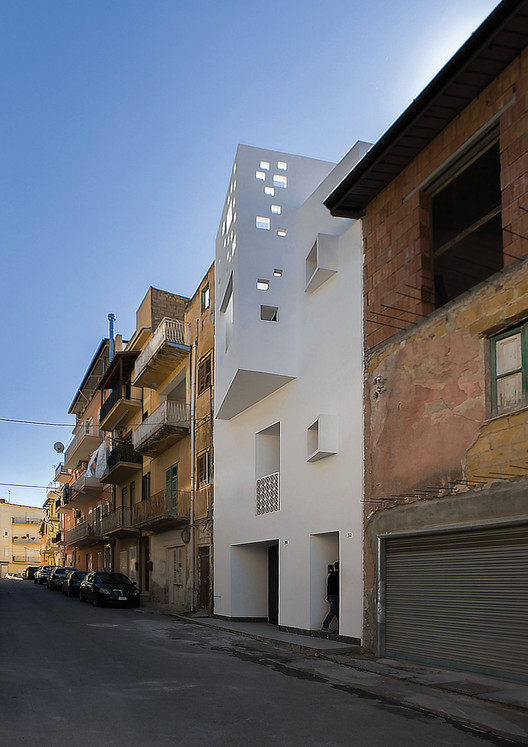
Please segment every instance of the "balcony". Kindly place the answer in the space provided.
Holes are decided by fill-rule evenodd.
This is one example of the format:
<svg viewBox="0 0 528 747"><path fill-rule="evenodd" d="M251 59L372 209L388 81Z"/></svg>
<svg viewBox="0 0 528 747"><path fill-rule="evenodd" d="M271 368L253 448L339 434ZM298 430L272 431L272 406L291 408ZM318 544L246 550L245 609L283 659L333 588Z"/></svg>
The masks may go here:
<svg viewBox="0 0 528 747"><path fill-rule="evenodd" d="M71 471L66 469L62 463L56 466L55 473L55 481L63 483L68 482L71 476Z"/></svg>
<svg viewBox="0 0 528 747"><path fill-rule="evenodd" d="M14 517L13 517L12 522L13 524L30 525L40 525L44 519L40 518Z"/></svg>
<svg viewBox="0 0 528 747"><path fill-rule="evenodd" d="M16 545L32 546L40 546L41 541L40 537L36 538L21 537L13 536L12 539L12 543Z"/></svg>
<svg viewBox="0 0 528 747"><path fill-rule="evenodd" d="M174 370L179 363L186 358L190 350L189 339L189 325L183 322L167 318L163 318L146 346L137 359L135 365L133 382L135 386L156 389Z"/></svg>
<svg viewBox="0 0 528 747"><path fill-rule="evenodd" d="M135 430L133 435L135 451L139 454L154 457L190 433L190 407L187 403L167 400L159 407L140 425Z"/></svg>
<svg viewBox="0 0 528 747"><path fill-rule="evenodd" d="M160 531L188 524L190 519L190 492L178 491L176 495L166 496L166 491L162 490L150 497L141 501L134 506L134 527L156 531Z"/></svg>
<svg viewBox="0 0 528 747"><path fill-rule="evenodd" d="M30 555L16 555L12 556L12 562L19 563L34 564L32 565L40 564L40 553L37 555L34 554Z"/></svg>
<svg viewBox="0 0 528 747"><path fill-rule="evenodd" d="M103 517L101 523L102 527L102 531L105 536L110 536L119 538L134 534L138 531L134 526L132 519L132 512L130 508L122 505Z"/></svg>
<svg viewBox="0 0 528 747"><path fill-rule="evenodd" d="M99 495L106 487L99 479L93 476L88 476L86 472L76 479L69 487L69 498L68 503L69 507L77 507L81 506L91 497Z"/></svg>
<svg viewBox="0 0 528 747"><path fill-rule="evenodd" d="M142 462L142 456L135 453L133 445L128 443L120 443L112 449L107 460L108 472L101 479L102 482L114 485L120 484L126 480L134 473L141 468Z"/></svg>
<svg viewBox="0 0 528 747"><path fill-rule="evenodd" d="M80 461L87 461L96 448L101 444L103 439L95 427L87 424L81 424L79 430L65 452L64 461L64 470L70 470L75 468ZM96 431L96 435L91 435Z"/></svg>
<svg viewBox="0 0 528 747"><path fill-rule="evenodd" d="M79 524L72 529L66 531L65 541L67 545L75 544L77 546L83 546L96 544L103 541L103 536L101 522L94 523L85 521Z"/></svg>
<svg viewBox="0 0 528 747"><path fill-rule="evenodd" d="M141 390L137 388L128 386L122 382L118 382L112 390L109 395L101 406L99 414L99 424L102 431L110 431L117 427L124 420L141 412L142 408Z"/></svg>

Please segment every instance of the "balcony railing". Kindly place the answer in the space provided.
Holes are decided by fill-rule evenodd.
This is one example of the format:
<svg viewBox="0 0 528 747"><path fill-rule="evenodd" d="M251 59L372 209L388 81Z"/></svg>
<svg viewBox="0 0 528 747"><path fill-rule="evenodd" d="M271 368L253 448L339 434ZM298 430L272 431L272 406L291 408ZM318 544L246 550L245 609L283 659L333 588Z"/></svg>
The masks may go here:
<svg viewBox="0 0 528 747"><path fill-rule="evenodd" d="M15 524L40 525L42 522L41 518L12 517L12 523Z"/></svg>
<svg viewBox="0 0 528 747"><path fill-rule="evenodd" d="M99 431L95 426L86 423L79 425L79 429L72 441L64 453L64 468L67 469L75 468L80 461L87 460L94 451L102 442L102 436Z"/></svg>
<svg viewBox="0 0 528 747"><path fill-rule="evenodd" d="M133 436L134 442L134 447L138 453L150 456L156 456L168 446L188 434L190 427L190 407L187 403L167 400L159 407L140 425L136 429Z"/></svg>
<svg viewBox="0 0 528 747"><path fill-rule="evenodd" d="M68 480L71 474L66 468L65 470L64 464L61 463L56 466L55 473L55 481L64 482Z"/></svg>
<svg viewBox="0 0 528 747"><path fill-rule="evenodd" d="M40 563L40 555L36 555L32 555L24 556L20 556L16 555L12 556L12 562L17 562L29 564L35 564Z"/></svg>
<svg viewBox="0 0 528 747"><path fill-rule="evenodd" d="M102 539L102 532L101 521L97 522L89 522L85 521L73 528L66 531L66 536L65 538L66 544L70 544L74 542L79 542L85 540L91 540L96 541Z"/></svg>
<svg viewBox="0 0 528 747"><path fill-rule="evenodd" d="M101 491L105 486L99 479L84 472L81 476L76 479L71 485L72 492L70 502L72 502L77 497L79 493L87 493L91 491Z"/></svg>
<svg viewBox="0 0 528 747"><path fill-rule="evenodd" d="M103 534L115 534L131 532L135 532L136 531L133 526L132 515L133 513L130 507L125 506L121 506L103 517L101 523L102 530Z"/></svg>
<svg viewBox="0 0 528 747"><path fill-rule="evenodd" d="M113 388L101 407L99 413L99 422L101 427L105 430L112 430L124 417L141 409L142 405L141 396L141 390L135 387L128 387L124 382L120 382ZM112 413L111 419L107 417ZM115 407L116 409L112 414ZM119 407L116 407L119 403Z"/></svg>
<svg viewBox="0 0 528 747"><path fill-rule="evenodd" d="M134 507L134 524L136 527L161 528L168 526L188 523L190 515L190 493L186 491L178 491L167 496L165 490L162 490L150 497L138 503Z"/></svg>
<svg viewBox="0 0 528 747"><path fill-rule="evenodd" d="M176 320L164 318L157 327L148 343L136 360L134 372L134 385L139 386L150 386L154 388L175 364L186 356L189 350L189 324Z"/></svg>
<svg viewBox="0 0 528 747"><path fill-rule="evenodd" d="M18 544L36 546L40 546L40 542L41 542L40 538L33 538L16 537L12 537L12 544Z"/></svg>
<svg viewBox="0 0 528 747"><path fill-rule="evenodd" d="M260 515L280 510L280 473L278 472L262 477L256 480L256 515Z"/></svg>
<svg viewBox="0 0 528 747"><path fill-rule="evenodd" d="M135 453L133 444L129 443L120 443L112 449L107 459L107 465L110 470L116 466L120 462L142 465L142 456Z"/></svg>

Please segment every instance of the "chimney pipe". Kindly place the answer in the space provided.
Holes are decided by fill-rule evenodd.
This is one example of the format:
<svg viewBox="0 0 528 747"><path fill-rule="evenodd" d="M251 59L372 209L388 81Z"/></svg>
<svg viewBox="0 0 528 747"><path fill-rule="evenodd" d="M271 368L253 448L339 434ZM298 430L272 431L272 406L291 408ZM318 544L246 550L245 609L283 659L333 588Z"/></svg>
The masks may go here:
<svg viewBox="0 0 528 747"><path fill-rule="evenodd" d="M114 355L114 323L116 320L116 315L112 313L108 313L109 329L109 360L111 361Z"/></svg>

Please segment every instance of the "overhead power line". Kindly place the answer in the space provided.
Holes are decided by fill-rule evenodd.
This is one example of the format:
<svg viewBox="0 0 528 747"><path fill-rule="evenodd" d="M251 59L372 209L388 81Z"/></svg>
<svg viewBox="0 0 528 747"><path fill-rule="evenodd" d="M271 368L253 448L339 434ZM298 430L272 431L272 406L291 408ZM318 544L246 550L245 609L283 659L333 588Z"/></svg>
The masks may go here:
<svg viewBox="0 0 528 747"><path fill-rule="evenodd" d="M60 427L66 427L71 428L76 425L73 423L57 423L38 421L27 420L8 418L4 418L0 417L0 421L5 422L17 423L26 424L47 426Z"/></svg>

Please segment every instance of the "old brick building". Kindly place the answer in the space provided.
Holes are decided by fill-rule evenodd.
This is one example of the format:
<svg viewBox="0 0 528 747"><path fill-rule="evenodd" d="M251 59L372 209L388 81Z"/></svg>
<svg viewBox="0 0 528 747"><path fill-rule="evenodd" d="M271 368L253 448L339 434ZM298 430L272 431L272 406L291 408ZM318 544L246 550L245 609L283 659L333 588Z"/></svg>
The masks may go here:
<svg viewBox="0 0 528 747"><path fill-rule="evenodd" d="M365 341L365 645L381 654L523 679L528 679L528 637L526 633L528 558L528 153L528 2L504 0L325 202L335 216L363 218Z"/></svg>

